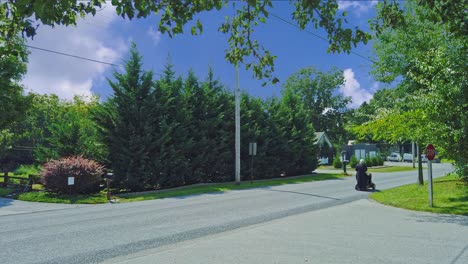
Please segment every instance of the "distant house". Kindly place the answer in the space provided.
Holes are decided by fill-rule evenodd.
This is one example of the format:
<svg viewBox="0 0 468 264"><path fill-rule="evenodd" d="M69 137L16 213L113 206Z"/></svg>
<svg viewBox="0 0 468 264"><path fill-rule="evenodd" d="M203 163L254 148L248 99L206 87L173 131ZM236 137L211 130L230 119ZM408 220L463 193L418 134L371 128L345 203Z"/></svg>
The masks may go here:
<svg viewBox="0 0 468 264"><path fill-rule="evenodd" d="M333 146L326 133L324 132L315 132L316 140L315 144L319 146L319 152L318 154L319 164L329 164L333 156Z"/></svg>
<svg viewBox="0 0 468 264"><path fill-rule="evenodd" d="M358 160L360 159L364 159L368 156L370 157L374 157L376 156L378 151L377 146L376 144L366 143L354 143L354 141L350 141L347 146L345 144L344 148L346 152L346 160L350 160L351 156L355 156Z"/></svg>

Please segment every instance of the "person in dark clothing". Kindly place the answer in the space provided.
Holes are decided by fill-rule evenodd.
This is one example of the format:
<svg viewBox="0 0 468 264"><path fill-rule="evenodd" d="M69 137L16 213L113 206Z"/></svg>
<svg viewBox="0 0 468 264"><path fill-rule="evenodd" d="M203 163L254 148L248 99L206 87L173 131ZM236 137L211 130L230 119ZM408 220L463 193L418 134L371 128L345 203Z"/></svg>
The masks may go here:
<svg viewBox="0 0 468 264"><path fill-rule="evenodd" d="M356 167L356 172L357 183L356 190L366 190L367 188L367 184L368 180L366 172L367 172L367 167L364 163L364 161L362 158L359 163Z"/></svg>

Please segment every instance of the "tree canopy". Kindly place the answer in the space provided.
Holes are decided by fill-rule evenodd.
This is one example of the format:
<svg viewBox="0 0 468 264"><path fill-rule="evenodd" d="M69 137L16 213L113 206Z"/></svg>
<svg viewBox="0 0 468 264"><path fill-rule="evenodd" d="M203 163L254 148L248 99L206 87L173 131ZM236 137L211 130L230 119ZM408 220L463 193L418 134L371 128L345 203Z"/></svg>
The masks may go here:
<svg viewBox="0 0 468 264"><path fill-rule="evenodd" d="M456 11L451 8L464 1L452 1L453 5L446 1L428 1L436 4L432 7L415 0L416 1L406 1L405 11L398 11L400 23L392 24L383 24L377 33L377 38L374 43L376 55L376 62L373 66L373 72L378 80L386 82L397 82L397 86L394 92L398 98L390 110L380 110L381 113L360 128L361 133L366 130L378 137L394 141L399 139L416 140L422 143L434 143L446 156L455 160L461 176L468 175L468 155L466 150L468 146L468 106L467 59L466 54L467 40L465 36L460 33L466 30L464 22L460 22ZM386 15L388 6L384 3L379 6L379 14ZM449 18L442 12L455 12L454 17ZM386 129L390 129L389 133L385 133Z"/></svg>
<svg viewBox="0 0 468 264"><path fill-rule="evenodd" d="M21 31L24 36L33 38L36 34L37 27L41 24L50 26L63 25L75 25L79 18L89 14L94 15L105 5L112 6L121 17L126 19L143 18L156 13L160 19L157 27L160 32L173 36L182 33L186 27L190 27L191 34L200 34L203 30L203 25L197 15L206 11L220 10L231 4L236 7L236 15L227 18L219 27L219 31L229 35L229 48L226 52L226 60L233 64L243 63L247 69L251 69L257 78L271 80L273 83L279 81L273 76L275 56L261 43L255 40L254 34L256 26L265 23L269 17L275 1L271 0L249 0L234 2L223 0L180 1L166 0L143 0L139 1L125 0L107 2L103 0L81 1L73 0L51 1L41 1L27 0L17 1L9 0L0 5L4 22L0 24L0 34L3 39L9 39ZM329 52L350 52L353 47L362 42L367 43L371 36L358 28L347 27L346 12L338 13L338 0L320 1L290 1L290 4L294 4L294 10L291 16L301 29L321 27L328 33Z"/></svg>

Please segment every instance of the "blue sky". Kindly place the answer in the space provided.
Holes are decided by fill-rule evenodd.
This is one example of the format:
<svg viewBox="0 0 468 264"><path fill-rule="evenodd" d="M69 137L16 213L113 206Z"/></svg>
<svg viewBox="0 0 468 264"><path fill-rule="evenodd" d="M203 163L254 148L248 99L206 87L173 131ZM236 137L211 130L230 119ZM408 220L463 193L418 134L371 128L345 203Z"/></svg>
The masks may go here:
<svg viewBox="0 0 468 264"><path fill-rule="evenodd" d="M192 37L188 26L185 33L172 38L157 31L158 17L154 16L140 20L125 20L117 16L113 7L106 7L94 17L89 16L79 21L77 27L54 27L41 26L35 39L27 41L29 45L120 65L127 56L131 41L135 42L144 60L144 69L161 73L169 53L177 73L185 76L191 68L202 81L206 77L209 66L213 67L215 76L229 89L235 88L235 68L224 60L224 53L228 47L227 36L217 31L218 26L224 21L224 17L233 14L234 10L231 6L218 11L207 12L198 15L204 27L203 34ZM344 86L339 88L339 92L347 96L352 96L353 102L350 106L355 107L372 98L372 94L383 86L374 80L370 74L371 62L354 54L327 54L328 43L308 32L301 30L271 16L266 24L258 27L252 36L278 57L275 64L275 75L281 80L279 84L262 87L262 81L256 80L251 72L240 66L240 87L250 94L264 98L271 96L279 96L282 85L291 74L305 67L312 66L325 72L336 66L343 71L346 82ZM28 65L28 72L23 81L27 90L42 93L55 93L65 99L71 99L75 94L86 95L97 94L104 98L113 93L105 78L112 78L112 71L121 69L109 65L92 62L32 49ZM376 1L341 1L339 11L347 11L350 27L358 26L364 29L368 29L367 20L375 14ZM274 7L270 12L290 21L292 9L288 1L274 1ZM353 52L369 58L373 52L371 44L357 46ZM313 33L326 37L323 31L309 28Z"/></svg>

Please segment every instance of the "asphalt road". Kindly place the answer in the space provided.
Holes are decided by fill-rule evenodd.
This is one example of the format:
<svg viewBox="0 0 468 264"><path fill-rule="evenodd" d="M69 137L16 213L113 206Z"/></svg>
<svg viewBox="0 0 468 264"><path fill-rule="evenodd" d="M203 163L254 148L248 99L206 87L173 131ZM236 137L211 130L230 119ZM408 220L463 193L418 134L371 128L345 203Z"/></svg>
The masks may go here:
<svg viewBox="0 0 468 264"><path fill-rule="evenodd" d="M15 206L15 202L5 199L0 199L0 263L94 263L107 260L112 263L113 259L176 245L209 238L214 235L224 234L245 228L256 226L268 225L275 221L287 221L309 214L315 215L325 211L320 209L348 208L355 202L367 198L368 192L355 192L353 176L345 179L333 180L229 192L222 194L209 194L124 204L110 204L91 206L52 207L42 204L37 204L32 211L8 209ZM416 172L391 173L373 174L377 189L385 189L405 184L416 182ZM438 177L453 169L447 164L434 164L434 176ZM466 233L466 224L458 224L459 228ZM441 247L451 247L450 243L444 243L441 239ZM373 244L372 240L366 240L363 244ZM383 233L379 238L385 241L386 237ZM352 230L341 226L338 230ZM463 249L457 261L464 256ZM2 215L3 210L10 212ZM392 209L384 207L383 211ZM316 223L309 222L310 227ZM231 263L248 263L243 261ZM22 203L16 206L26 206ZM346 219L346 214L340 218ZM150 257L152 252L145 255ZM390 228L388 235L392 235ZM462 218L461 223L466 219Z"/></svg>

